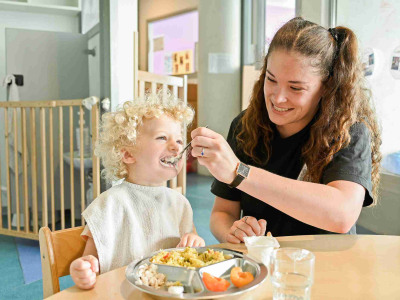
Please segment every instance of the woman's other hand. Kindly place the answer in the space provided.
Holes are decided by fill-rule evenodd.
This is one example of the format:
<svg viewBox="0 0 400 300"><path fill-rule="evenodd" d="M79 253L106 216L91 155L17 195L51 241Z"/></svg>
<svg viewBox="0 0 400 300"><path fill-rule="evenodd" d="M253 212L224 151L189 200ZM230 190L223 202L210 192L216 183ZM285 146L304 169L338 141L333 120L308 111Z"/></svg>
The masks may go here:
<svg viewBox="0 0 400 300"><path fill-rule="evenodd" d="M204 247L205 245L205 241L201 237L194 233L187 233L183 235L177 247Z"/></svg>
<svg viewBox="0 0 400 300"><path fill-rule="evenodd" d="M236 244L244 242L244 237L253 236L263 236L265 235L267 223L266 220L262 219L257 220L257 219L251 216L246 216L241 219L234 222L229 231L226 235L225 240L228 242Z"/></svg>
<svg viewBox="0 0 400 300"><path fill-rule="evenodd" d="M192 156L198 158L199 164L205 166L217 180L229 184L235 179L235 170L239 160L236 156L227 142L221 135L205 127L199 127L191 132L192 139Z"/></svg>
<svg viewBox="0 0 400 300"><path fill-rule="evenodd" d="M71 277L76 285L78 287L82 289L91 289L95 285L96 279L96 275L99 271L99 261L95 256L91 255L87 255L77 259L72 262L70 266L70 273Z"/></svg>

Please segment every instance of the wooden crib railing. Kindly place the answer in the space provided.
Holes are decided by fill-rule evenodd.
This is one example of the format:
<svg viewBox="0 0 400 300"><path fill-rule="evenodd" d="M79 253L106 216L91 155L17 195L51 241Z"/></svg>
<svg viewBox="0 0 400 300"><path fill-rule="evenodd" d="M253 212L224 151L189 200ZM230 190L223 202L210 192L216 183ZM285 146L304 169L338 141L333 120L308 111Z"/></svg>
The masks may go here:
<svg viewBox="0 0 400 300"><path fill-rule="evenodd" d="M0 204L0 234L34 239L38 239L38 231L40 227L48 226L53 230L66 228L66 222L71 228L85 223L80 215L75 215L75 208L80 207L80 211L85 210L84 135L84 122L86 109L83 105L85 99L71 100L35 101L0 102L0 119L4 119L4 136L0 144L0 152L4 158L0 159L0 186L6 186L6 212ZM100 164L92 149L89 155L92 161L93 187L93 199L100 194ZM98 99L94 98L96 104L91 107L91 141L93 146L98 137L99 109ZM80 159L80 199L75 199L74 156ZM70 194L70 219L66 219L65 194L68 187ZM65 172L68 167L65 163L65 147L69 141L69 178L65 178ZM78 127L79 131L80 152L76 154L74 139L76 138L75 132ZM12 226L12 217L13 213L16 219L16 225ZM75 218L81 219L81 224L75 224ZM69 187L65 186L66 180L70 181ZM79 117L74 116L74 112L79 112ZM0 192L0 203L4 202ZM5 172L5 178L1 177Z"/></svg>
<svg viewBox="0 0 400 300"><path fill-rule="evenodd" d="M139 97L143 96L145 92L152 93L157 93L160 89L164 95L168 90L174 95L182 99L187 104L187 76L180 77L159 75L139 70L136 75L137 81L137 92ZM186 159L184 159L184 163L182 169L176 177L168 181L167 185L171 188L178 190L181 193L185 195L186 193ZM186 144L186 127L183 133L184 140L184 144Z"/></svg>

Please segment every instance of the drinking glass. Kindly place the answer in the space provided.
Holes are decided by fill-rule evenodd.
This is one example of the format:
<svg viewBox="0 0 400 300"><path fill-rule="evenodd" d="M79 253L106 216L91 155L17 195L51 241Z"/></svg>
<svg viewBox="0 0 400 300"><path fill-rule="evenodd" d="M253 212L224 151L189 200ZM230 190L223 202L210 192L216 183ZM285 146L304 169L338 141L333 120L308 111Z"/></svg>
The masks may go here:
<svg viewBox="0 0 400 300"><path fill-rule="evenodd" d="M270 258L270 276L273 287L273 299L276 300L286 299L295 300L310 300L311 289L314 279L314 273L315 257L313 253L305 249L293 248L280 248L273 251Z"/></svg>

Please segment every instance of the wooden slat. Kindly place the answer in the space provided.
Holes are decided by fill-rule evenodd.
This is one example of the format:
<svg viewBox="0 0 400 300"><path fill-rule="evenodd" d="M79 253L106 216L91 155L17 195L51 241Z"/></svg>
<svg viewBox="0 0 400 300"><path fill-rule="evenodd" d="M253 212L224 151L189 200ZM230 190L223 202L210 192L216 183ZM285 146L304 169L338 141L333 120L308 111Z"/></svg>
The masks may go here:
<svg viewBox="0 0 400 300"><path fill-rule="evenodd" d="M160 75L147 72L138 70L138 78L143 81L148 82L156 82L160 84L172 85L174 86L183 87L183 79L179 77L169 76Z"/></svg>
<svg viewBox="0 0 400 300"><path fill-rule="evenodd" d="M70 106L81 106L84 99L74 99L70 100L59 100L37 101L21 101L15 102L17 101L7 102L0 102L0 107L16 108L20 107L33 108L33 107L40 108L42 107L47 108L51 107Z"/></svg>
<svg viewBox="0 0 400 300"><path fill-rule="evenodd" d="M64 140L63 133L64 135L63 128L63 107L59 107L59 154L60 176L60 199L61 221L61 229L65 229L65 216L64 197L64 165L63 154Z"/></svg>
<svg viewBox="0 0 400 300"><path fill-rule="evenodd" d="M187 177L186 168L187 162L186 155L183 160L183 164L181 172L178 174L177 179L177 183L178 187L182 187L182 194L185 195L186 193L186 175ZM181 88L180 89L182 96L181 96L184 103L187 104L187 75L183 75L183 87ZM184 132L183 137L185 146L187 143L187 125L188 124L184 123Z"/></svg>
<svg viewBox="0 0 400 300"><path fill-rule="evenodd" d="M182 99L185 104L187 104L187 75L184 75L182 79L183 79L183 87L182 85L183 91L183 99Z"/></svg>
<svg viewBox="0 0 400 300"><path fill-rule="evenodd" d="M47 195L47 167L46 160L47 156L46 145L46 140L45 117L45 108L41 106L40 111L40 129L41 135L40 133L41 147L41 154L42 182L42 227L47 226L48 226L48 218Z"/></svg>
<svg viewBox="0 0 400 300"><path fill-rule="evenodd" d="M157 90L157 83L153 82L151 84L151 92L152 94L156 94Z"/></svg>
<svg viewBox="0 0 400 300"><path fill-rule="evenodd" d="M50 154L49 152L50 164L50 183L51 205L51 218L52 228L53 232L56 228L55 227L56 220L55 219L55 197L54 192L55 194L54 187L54 156L53 131L54 127L53 118L53 107L49 108L49 148Z"/></svg>
<svg viewBox="0 0 400 300"><path fill-rule="evenodd" d="M169 187L173 189L175 189L177 186L177 177L172 178L169 182L170 182Z"/></svg>
<svg viewBox="0 0 400 300"><path fill-rule="evenodd" d="M187 174L186 170L187 166L187 161L185 158L183 165L181 173L181 178L182 194L185 195L186 195L186 186ZM183 88L182 86L183 94L183 100L186 105L187 103L187 96L188 92L187 81L187 75L184 75L183 78ZM187 134L187 125L185 122L184 126L185 130L184 131L184 137L186 140ZM186 144L187 140L185 143Z"/></svg>
<svg viewBox="0 0 400 300"><path fill-rule="evenodd" d="M163 102L165 101L167 94L168 89L168 85L166 84L162 84L162 98Z"/></svg>
<svg viewBox="0 0 400 300"><path fill-rule="evenodd" d="M73 123L73 108L71 105L69 108L69 122L70 128L69 126L70 136L70 183L71 213L71 227L75 227L75 208L74 189L74 155L73 151L74 149L73 136L74 138L73 132L74 128Z"/></svg>
<svg viewBox="0 0 400 300"><path fill-rule="evenodd" d="M172 94L177 97L178 97L178 87L177 86L173 86L172 89Z"/></svg>
<svg viewBox="0 0 400 300"><path fill-rule="evenodd" d="M28 108L35 107L39 108L44 107L53 107L56 105L56 101L13 101L9 102L0 102L0 107L17 108L25 107Z"/></svg>
<svg viewBox="0 0 400 300"><path fill-rule="evenodd" d="M14 153L14 164L15 190L16 200L15 198L16 207L17 231L20 231L20 206L19 185L19 176L18 155L18 137L17 116L17 110L15 107L13 110L13 125L14 131L13 131Z"/></svg>
<svg viewBox="0 0 400 300"><path fill-rule="evenodd" d="M133 86L134 90L133 92L134 98L135 100L138 96L138 50L138 32L133 32L133 37L134 45L133 52L134 50L133 56L134 58L132 67L134 71L133 74Z"/></svg>
<svg viewBox="0 0 400 300"><path fill-rule="evenodd" d="M84 176L84 140L83 129L84 115L84 111L82 106L79 107L80 117L80 177L81 197L81 212L83 212L85 208L85 197ZM81 225L84 225L84 221L82 217L81 221Z"/></svg>
<svg viewBox="0 0 400 300"><path fill-rule="evenodd" d="M36 119L35 108L30 108L31 118L31 155L31 164L32 196L32 200L33 222L33 233L38 234L38 210L37 187L37 167L36 144Z"/></svg>
<svg viewBox="0 0 400 300"><path fill-rule="evenodd" d="M55 101L55 106L60 107L80 106L81 106L84 99L75 99L73 100L59 100Z"/></svg>
<svg viewBox="0 0 400 300"><path fill-rule="evenodd" d="M27 142L26 121L27 116L26 113L26 108L22 108L22 116L21 120L22 124L22 152L23 174L23 180L24 202L24 224L25 232L29 233L29 202L28 196L29 198L28 191L28 173L27 162L28 160L27 155L28 157L27 148Z"/></svg>
<svg viewBox="0 0 400 300"><path fill-rule="evenodd" d="M10 175L9 168L10 164L9 153L9 146L10 148L9 141L9 135L11 128L9 130L9 127L8 108L5 108L5 138L5 147L6 167L6 174L7 194L7 211L8 229L11 230L11 197L10 192L11 194Z"/></svg>
<svg viewBox="0 0 400 300"><path fill-rule="evenodd" d="M28 233L23 231L19 231L4 229L0 229L0 235L4 235L17 237L26 238L34 240L38 240L38 235L34 233Z"/></svg>
<svg viewBox="0 0 400 300"><path fill-rule="evenodd" d="M94 154L94 145L95 145L98 138L99 118L99 109L97 104L92 107L92 143L93 147L92 154L92 162L93 182L93 200L94 199L98 197L100 194L100 161L98 157ZM89 199L90 202L92 199Z"/></svg>
<svg viewBox="0 0 400 300"><path fill-rule="evenodd" d="M145 92L145 82L141 80L139 82L139 97L140 97L144 96Z"/></svg>

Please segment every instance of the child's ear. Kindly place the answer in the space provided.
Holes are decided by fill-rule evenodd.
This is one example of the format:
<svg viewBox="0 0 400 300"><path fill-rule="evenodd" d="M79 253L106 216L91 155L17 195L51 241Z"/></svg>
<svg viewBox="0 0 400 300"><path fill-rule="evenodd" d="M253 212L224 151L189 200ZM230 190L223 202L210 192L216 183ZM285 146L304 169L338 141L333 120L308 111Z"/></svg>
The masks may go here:
<svg viewBox="0 0 400 300"><path fill-rule="evenodd" d="M133 156L131 152L126 149L123 149L121 150L122 154L122 161L126 164L132 164L136 162L136 160Z"/></svg>

